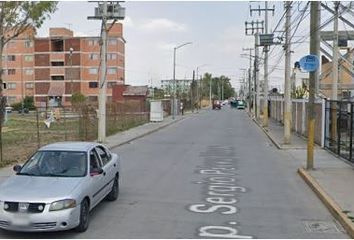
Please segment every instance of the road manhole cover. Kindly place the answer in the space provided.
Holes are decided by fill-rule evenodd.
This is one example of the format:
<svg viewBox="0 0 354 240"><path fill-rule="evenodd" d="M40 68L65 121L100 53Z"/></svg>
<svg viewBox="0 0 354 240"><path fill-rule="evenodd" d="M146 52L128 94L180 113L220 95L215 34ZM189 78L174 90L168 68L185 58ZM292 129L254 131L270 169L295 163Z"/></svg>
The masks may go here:
<svg viewBox="0 0 354 240"><path fill-rule="evenodd" d="M340 227L334 222L321 221L311 220L305 220L307 221L302 221L305 227L307 233L336 233L341 232L341 227Z"/></svg>

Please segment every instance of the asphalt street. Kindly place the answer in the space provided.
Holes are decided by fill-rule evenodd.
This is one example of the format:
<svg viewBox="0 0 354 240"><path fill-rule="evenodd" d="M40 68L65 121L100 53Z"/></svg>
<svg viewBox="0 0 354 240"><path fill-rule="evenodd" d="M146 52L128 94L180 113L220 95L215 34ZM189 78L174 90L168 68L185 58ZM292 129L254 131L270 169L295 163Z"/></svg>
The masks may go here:
<svg viewBox="0 0 354 240"><path fill-rule="evenodd" d="M73 231L66 232L39 234L12 233L0 231L0 238L165 238L343 238L349 238L312 191L297 174L298 163L287 152L276 149L261 130L250 120L245 111L226 108L219 110L211 110L203 111L198 114L192 114L185 119L154 133L114 149L122 158L121 188L119 201L113 202L103 202L92 212L89 229L84 233L78 234Z"/></svg>

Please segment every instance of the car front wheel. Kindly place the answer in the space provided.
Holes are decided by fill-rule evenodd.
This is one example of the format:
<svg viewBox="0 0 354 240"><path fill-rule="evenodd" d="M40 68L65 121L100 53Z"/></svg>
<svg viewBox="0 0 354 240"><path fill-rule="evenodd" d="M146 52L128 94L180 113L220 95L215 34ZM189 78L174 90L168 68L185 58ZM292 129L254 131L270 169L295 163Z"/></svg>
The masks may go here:
<svg viewBox="0 0 354 240"><path fill-rule="evenodd" d="M80 207L80 222L78 226L76 227L76 231L79 232L85 232L87 230L89 223L89 204L87 199L85 199L81 202Z"/></svg>
<svg viewBox="0 0 354 240"><path fill-rule="evenodd" d="M119 179L117 175L114 180L114 182L112 188L110 192L107 196L106 198L110 201L114 201L118 199L119 193Z"/></svg>

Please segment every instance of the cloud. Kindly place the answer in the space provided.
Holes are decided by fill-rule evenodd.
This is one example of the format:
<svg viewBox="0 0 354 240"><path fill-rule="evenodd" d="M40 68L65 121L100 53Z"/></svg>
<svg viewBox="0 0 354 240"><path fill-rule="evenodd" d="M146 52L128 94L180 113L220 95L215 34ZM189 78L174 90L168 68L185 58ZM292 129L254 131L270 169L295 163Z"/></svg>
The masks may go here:
<svg viewBox="0 0 354 240"><path fill-rule="evenodd" d="M177 23L168 19L164 18L159 18L157 19L151 19L149 20L145 23L141 25L141 29L143 30L150 31L163 31L178 32L182 32L187 30L187 26L185 24Z"/></svg>
<svg viewBox="0 0 354 240"><path fill-rule="evenodd" d="M176 48L176 44L172 43L161 42L157 42L156 45L156 47L162 50L170 50L172 51L175 46Z"/></svg>

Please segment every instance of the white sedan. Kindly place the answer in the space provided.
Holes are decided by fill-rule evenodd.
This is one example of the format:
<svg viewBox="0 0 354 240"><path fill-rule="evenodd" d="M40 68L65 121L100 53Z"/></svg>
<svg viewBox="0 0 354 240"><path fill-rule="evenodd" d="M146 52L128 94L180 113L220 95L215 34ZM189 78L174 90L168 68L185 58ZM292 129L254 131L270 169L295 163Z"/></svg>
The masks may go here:
<svg viewBox="0 0 354 240"><path fill-rule="evenodd" d="M18 165L14 167L16 174L7 179L0 187L0 228L7 230L31 232L40 231L61 231L75 228L79 233L87 230L89 223L89 212L105 198L112 201L117 199L119 194L119 187L120 167L118 155L109 151L104 145L90 142L64 142L47 145L41 148L22 166Z"/></svg>

